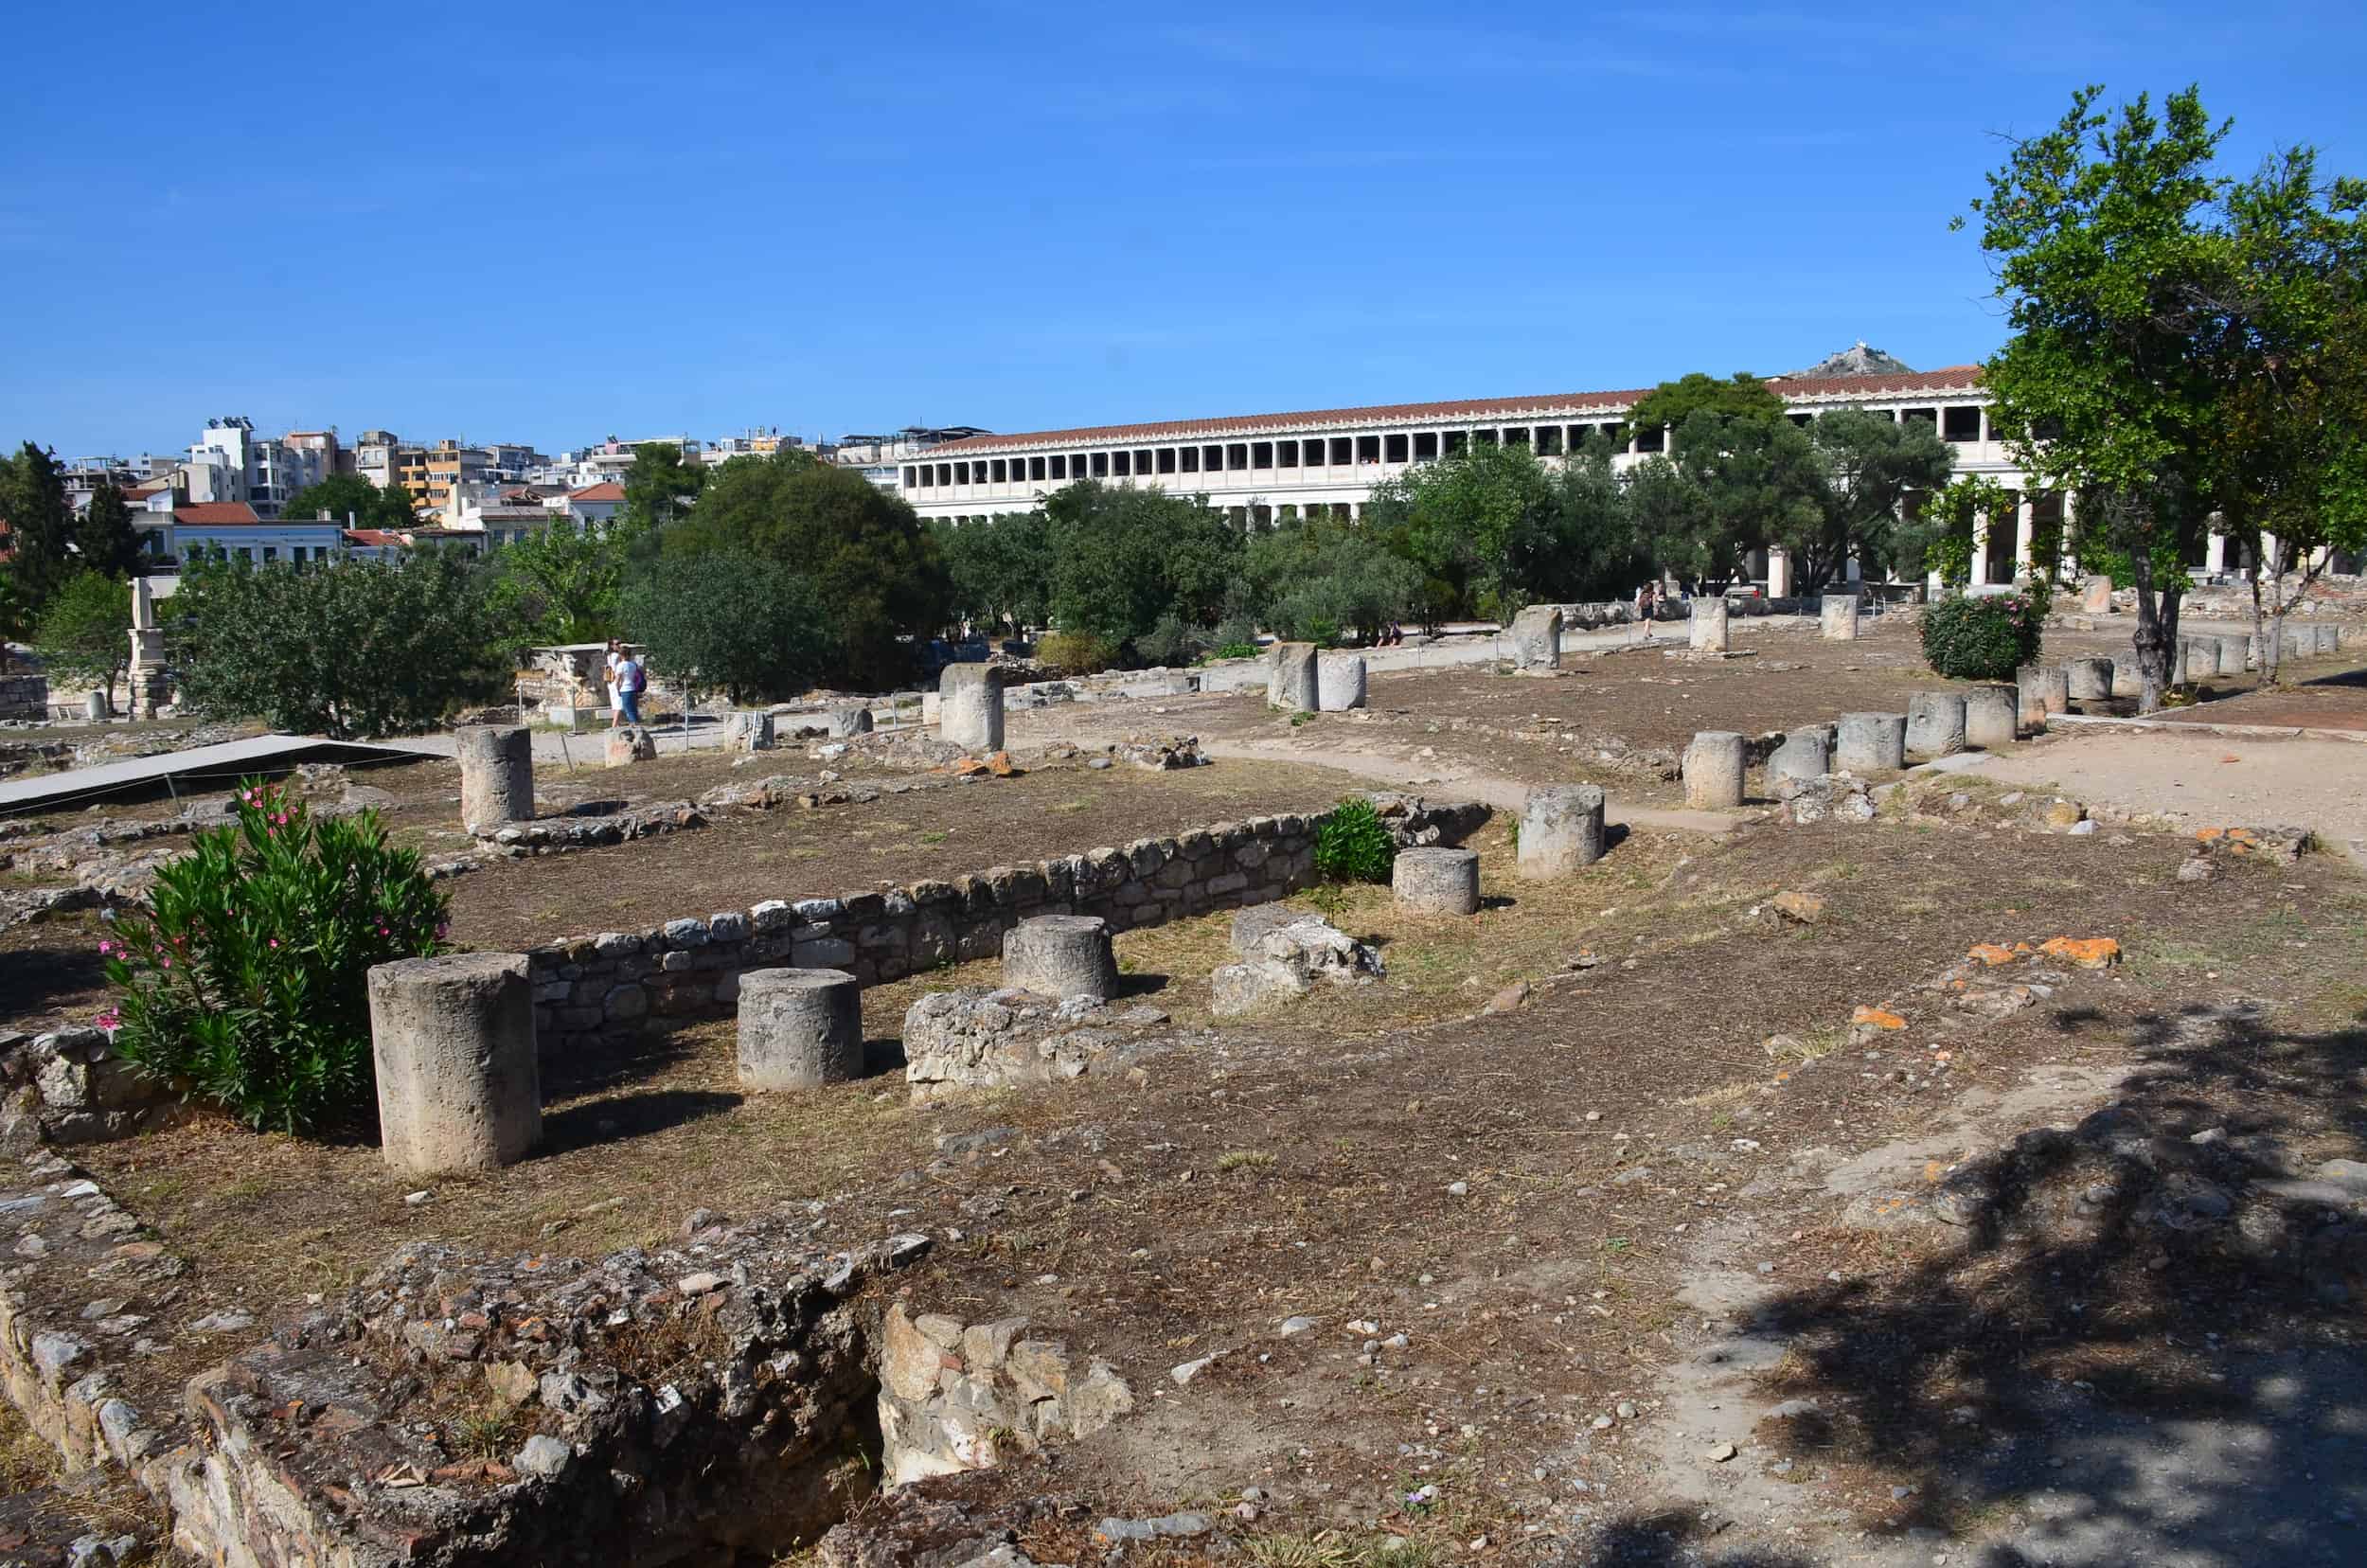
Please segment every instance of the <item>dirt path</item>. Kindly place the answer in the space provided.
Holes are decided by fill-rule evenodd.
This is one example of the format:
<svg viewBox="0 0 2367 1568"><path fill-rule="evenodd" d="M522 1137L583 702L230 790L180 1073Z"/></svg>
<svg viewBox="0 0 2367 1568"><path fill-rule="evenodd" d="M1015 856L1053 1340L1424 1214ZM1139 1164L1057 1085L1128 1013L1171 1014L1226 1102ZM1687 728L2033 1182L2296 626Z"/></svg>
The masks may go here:
<svg viewBox="0 0 2367 1568"><path fill-rule="evenodd" d="M1989 755L1978 768L1982 776L2056 791L2085 800L2106 800L2137 811L2179 814L2197 825L2307 826L2332 849L2367 864L2367 744L2340 741L2187 735L2169 730L2098 730L2061 732L2006 754Z"/></svg>

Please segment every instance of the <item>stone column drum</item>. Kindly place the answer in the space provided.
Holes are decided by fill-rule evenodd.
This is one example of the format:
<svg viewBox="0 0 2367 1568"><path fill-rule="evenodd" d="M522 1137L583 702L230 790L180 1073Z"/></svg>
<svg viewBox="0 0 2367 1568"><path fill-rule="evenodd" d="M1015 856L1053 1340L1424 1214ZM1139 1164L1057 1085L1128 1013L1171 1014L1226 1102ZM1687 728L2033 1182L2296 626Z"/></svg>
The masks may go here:
<svg viewBox="0 0 2367 1568"><path fill-rule="evenodd" d="M737 1018L738 1081L745 1088L761 1091L809 1089L860 1078L864 1063L859 981L854 975L832 969L769 969L745 971L740 978Z"/></svg>
<svg viewBox="0 0 2367 1568"><path fill-rule="evenodd" d="M948 665L940 678L940 738L971 752L992 752L1004 748L1005 723L1004 696L999 671L985 664Z"/></svg>
<svg viewBox="0 0 2367 1568"><path fill-rule="evenodd" d="M2016 686L2001 684L1984 684L1967 687L1963 695L1965 709L1965 745L1987 750L2011 745L2019 737L2019 701Z"/></svg>
<svg viewBox="0 0 2367 1568"><path fill-rule="evenodd" d="M1820 607L1820 633L1824 641L1855 641L1859 634L1860 598L1855 594L1826 594L1822 597Z"/></svg>
<svg viewBox="0 0 2367 1568"><path fill-rule="evenodd" d="M1476 913L1480 905L1478 855L1473 850L1440 847L1422 847L1400 850L1395 861L1391 884L1397 908L1420 915L1467 916Z"/></svg>
<svg viewBox="0 0 2367 1568"><path fill-rule="evenodd" d="M1528 791L1520 826L1517 862L1519 873L1523 879L1539 880L1563 876L1600 861L1605 851L1605 794L1600 787L1590 785L1538 786Z"/></svg>
<svg viewBox="0 0 2367 1568"><path fill-rule="evenodd" d="M2218 658L2216 643L2210 639L2182 639L2179 647L2179 668L2180 679L2189 684L2214 679L2218 671Z"/></svg>
<svg viewBox="0 0 2367 1568"><path fill-rule="evenodd" d="M1854 713L1843 715L1838 722L1834 760L1837 768L1853 774L1900 770L1905 764L1906 715L1883 713Z"/></svg>
<svg viewBox="0 0 2367 1568"><path fill-rule="evenodd" d="M506 823L528 821L534 817L533 772L530 733L521 726L463 726L455 732L455 750L461 772L461 804L464 826L472 832L490 831Z"/></svg>
<svg viewBox="0 0 2367 1568"><path fill-rule="evenodd" d="M1830 771L1829 740L1827 729L1820 724L1793 729L1788 733L1786 739L1769 758L1766 771L1770 793L1781 794L1780 786L1785 779L1802 780L1822 776Z"/></svg>
<svg viewBox="0 0 2367 1568"><path fill-rule="evenodd" d="M383 1158L390 1168L409 1176L510 1165L525 1156L541 1138L542 1123L533 1002L527 957L522 954L467 953L399 961L371 968L366 982Z"/></svg>
<svg viewBox="0 0 2367 1568"><path fill-rule="evenodd" d="M2240 677L2246 670L2250 650L2249 637L2238 635L2219 635L2211 639L2216 650L2216 673L2222 677Z"/></svg>
<svg viewBox="0 0 2367 1568"><path fill-rule="evenodd" d="M869 706L861 704L850 704L831 708L828 712L828 726L830 739L844 739L873 732L874 726L873 716Z"/></svg>
<svg viewBox="0 0 2367 1568"><path fill-rule="evenodd" d="M1516 614L1509 629L1514 665L1521 668L1556 668L1559 667L1564 621L1560 609L1551 606L1531 606Z"/></svg>
<svg viewBox="0 0 2367 1568"><path fill-rule="evenodd" d="M1952 691L1918 692L1911 697L1904 739L1908 753L1928 760L1959 753L1965 749L1967 719L1965 696Z"/></svg>
<svg viewBox="0 0 2367 1568"><path fill-rule="evenodd" d="M1367 665L1363 655L1344 652L1324 652L1317 660L1318 706L1323 712L1344 711L1364 708L1367 699Z"/></svg>
<svg viewBox="0 0 2367 1568"><path fill-rule="evenodd" d="M1117 993L1118 976L1108 922L1097 916L1046 915L1021 921L1003 939L1002 965L1004 985L1059 1000L1081 995L1107 1002Z"/></svg>
<svg viewBox="0 0 2367 1568"><path fill-rule="evenodd" d="M1319 712L1317 650L1313 644L1301 642L1276 642L1270 650L1268 699L1270 707L1290 712Z"/></svg>
<svg viewBox="0 0 2367 1568"><path fill-rule="evenodd" d="M1697 732L1682 757L1682 770L1687 806L1695 809L1713 810L1737 808L1743 803L1746 753L1745 738L1737 732Z"/></svg>
<svg viewBox="0 0 2367 1568"><path fill-rule="evenodd" d="M725 735L725 750L734 754L774 750L775 740L774 716L768 710L741 710L731 713L726 719Z"/></svg>
<svg viewBox="0 0 2367 1568"><path fill-rule="evenodd" d="M2137 698L2142 691L2143 672L2139 655L2132 650L2112 655L2111 690L2115 695L2131 698ZM2176 678L2176 669L2173 666L2170 678L2174 682Z"/></svg>
<svg viewBox="0 0 2367 1568"><path fill-rule="evenodd" d="M2043 728L2048 717L2069 710L2069 674L2063 666L2024 666L2018 673L2020 712L2034 729Z"/></svg>
<svg viewBox="0 0 2367 1568"><path fill-rule="evenodd" d="M2114 691L2115 668L2113 659L2102 656L2073 658L2064 665L2068 700L2084 704L2108 700Z"/></svg>
<svg viewBox="0 0 2367 1568"><path fill-rule="evenodd" d="M1689 648L1696 652L1727 652L1730 647L1728 604L1722 597L1711 597L1692 600L1689 623Z"/></svg>

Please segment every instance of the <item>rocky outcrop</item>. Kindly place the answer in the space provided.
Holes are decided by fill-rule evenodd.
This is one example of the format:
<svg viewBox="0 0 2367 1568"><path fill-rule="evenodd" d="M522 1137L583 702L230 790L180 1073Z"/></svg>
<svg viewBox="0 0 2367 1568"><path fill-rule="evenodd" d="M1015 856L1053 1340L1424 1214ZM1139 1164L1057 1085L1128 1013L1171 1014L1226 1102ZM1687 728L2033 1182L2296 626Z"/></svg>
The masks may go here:
<svg viewBox="0 0 2367 1568"><path fill-rule="evenodd" d="M924 1477L988 1468L1062 1437L1085 1437L1134 1408L1131 1389L1108 1363L1096 1359L1078 1366L1062 1344L1024 1337L1029 1323L1022 1316L970 1326L938 1313L912 1316L900 1302L887 1310L878 1339L879 1408L884 1484L897 1487Z"/></svg>
<svg viewBox="0 0 2367 1568"><path fill-rule="evenodd" d="M169 1126L187 1114L182 1102L167 1086L114 1056L105 1030L78 1027L30 1037L0 1035L0 1154L24 1154L40 1143L62 1145L106 1141Z"/></svg>
<svg viewBox="0 0 2367 1568"><path fill-rule="evenodd" d="M1233 945L1243 960L1219 967L1211 973L1213 1015L1235 1017L1265 1010L1307 995L1320 982L1334 985L1368 984L1384 971L1379 950L1355 940L1318 917L1276 909L1245 912L1235 919Z"/></svg>

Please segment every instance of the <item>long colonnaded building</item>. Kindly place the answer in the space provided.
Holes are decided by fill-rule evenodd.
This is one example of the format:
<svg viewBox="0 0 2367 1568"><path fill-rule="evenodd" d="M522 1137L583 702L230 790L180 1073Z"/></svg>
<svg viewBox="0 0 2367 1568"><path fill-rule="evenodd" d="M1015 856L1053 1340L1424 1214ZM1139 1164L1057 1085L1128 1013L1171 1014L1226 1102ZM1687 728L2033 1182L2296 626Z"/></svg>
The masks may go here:
<svg viewBox="0 0 2367 1568"><path fill-rule="evenodd" d="M1377 484L1474 445L1524 445L1548 463L1557 463L1597 431L1609 437L1623 467L1665 449L1665 430L1631 430L1625 417L1651 388L1553 396L1468 400L973 437L941 444L902 468L902 492L923 518L965 523L1036 509L1047 494L1079 479L1201 495L1245 527L1302 517L1356 514ZM1973 582L2006 583L2029 571L2038 537L2066 538L2074 520L2073 498L2063 492L2036 492L1990 427L1977 365L1921 372L1786 376L1768 380L1798 424L1841 406L1930 424L1955 452L1955 472L1990 477L2009 492L2010 516L1976 523ZM1788 565L1779 553L1753 563L1772 595L1789 592Z"/></svg>

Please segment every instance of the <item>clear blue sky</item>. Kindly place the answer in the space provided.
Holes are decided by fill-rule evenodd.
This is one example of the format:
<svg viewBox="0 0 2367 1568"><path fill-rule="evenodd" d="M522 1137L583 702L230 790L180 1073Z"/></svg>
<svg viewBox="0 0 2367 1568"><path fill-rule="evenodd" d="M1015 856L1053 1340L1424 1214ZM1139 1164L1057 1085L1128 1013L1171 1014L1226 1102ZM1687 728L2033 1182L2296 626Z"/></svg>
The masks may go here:
<svg viewBox="0 0 2367 1568"><path fill-rule="evenodd" d="M1862 337L1921 367L1981 358L2001 335L1972 238L1947 231L2010 134L2049 124L2080 81L2159 92L2199 80L2213 111L2236 116L2238 162L2277 142L2314 141L2336 170L2367 173L2367 10L2357 5L1993 4L1895 0L1874 6L1440 6L1325 8L1083 6L813 8L40 6L12 17L10 92L0 99L0 440L41 439L65 455L185 446L210 414L249 413L266 432L324 424L542 444L774 424L809 435L955 421L1000 429L1646 383L1693 368L1786 370Z"/></svg>

